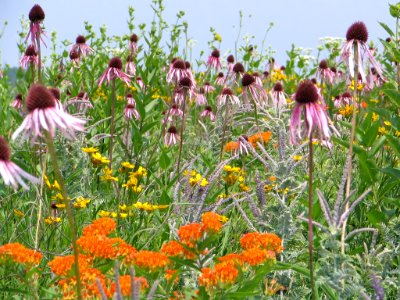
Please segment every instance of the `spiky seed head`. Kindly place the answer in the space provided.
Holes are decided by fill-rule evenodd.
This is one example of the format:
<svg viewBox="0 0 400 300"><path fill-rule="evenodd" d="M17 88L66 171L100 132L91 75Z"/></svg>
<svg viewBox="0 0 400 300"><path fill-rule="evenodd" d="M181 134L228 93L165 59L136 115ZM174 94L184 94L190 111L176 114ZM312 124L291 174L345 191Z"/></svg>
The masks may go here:
<svg viewBox="0 0 400 300"><path fill-rule="evenodd" d="M79 44L85 44L86 42L86 38L84 36L80 35L78 35L78 37L76 39L76 43Z"/></svg>
<svg viewBox="0 0 400 300"><path fill-rule="evenodd" d="M327 70L329 67L328 62L325 58L324 60L321 60L319 64L319 68L323 70Z"/></svg>
<svg viewBox="0 0 400 300"><path fill-rule="evenodd" d="M241 82L242 82L242 86L244 86L245 87L250 85L255 82L255 80L253 76L249 74L247 74L247 73L243 75Z"/></svg>
<svg viewBox="0 0 400 300"><path fill-rule="evenodd" d="M222 95L227 95L231 96L234 95L233 91L229 88L224 88L222 91Z"/></svg>
<svg viewBox="0 0 400 300"><path fill-rule="evenodd" d="M317 81L316 78L312 78L311 81L313 84L317 85Z"/></svg>
<svg viewBox="0 0 400 300"><path fill-rule="evenodd" d="M235 60L233 55L232 54L227 57L227 62L230 63L234 63Z"/></svg>
<svg viewBox="0 0 400 300"><path fill-rule="evenodd" d="M43 109L51 107L55 107L55 102L54 97L48 89L44 86L40 84L34 84L30 87L26 100L26 105L29 112L31 112L35 110L36 109Z"/></svg>
<svg viewBox="0 0 400 300"><path fill-rule="evenodd" d="M357 40L361 42L366 43L368 39L368 31L366 26L363 22L359 21L354 23L348 28L346 35L347 42L348 41L353 40Z"/></svg>
<svg viewBox="0 0 400 300"><path fill-rule="evenodd" d="M0 161L6 161L4 162L10 161L10 159L11 155L9 146L7 142L4 138L5 137L0 136Z"/></svg>
<svg viewBox="0 0 400 300"><path fill-rule="evenodd" d="M138 36L136 34L132 34L130 38L130 41L133 43L137 43L138 41Z"/></svg>
<svg viewBox="0 0 400 300"><path fill-rule="evenodd" d="M130 53L130 55L128 55L126 61L128 62L132 62L133 61L133 57Z"/></svg>
<svg viewBox="0 0 400 300"><path fill-rule="evenodd" d="M22 93L21 95L20 93L16 95L15 99L22 101Z"/></svg>
<svg viewBox="0 0 400 300"><path fill-rule="evenodd" d="M215 58L219 58L220 57L220 53L218 49L214 49L211 54L211 56Z"/></svg>
<svg viewBox="0 0 400 300"><path fill-rule="evenodd" d="M173 63L173 68L178 69L184 70L186 69L186 65L184 61L180 59L176 59Z"/></svg>
<svg viewBox="0 0 400 300"><path fill-rule="evenodd" d="M174 126L170 126L167 131L168 133L173 134L177 134L177 132L178 132L176 127Z"/></svg>
<svg viewBox="0 0 400 300"><path fill-rule="evenodd" d="M334 73L335 73L336 75L337 71L336 67L330 67L330 70Z"/></svg>
<svg viewBox="0 0 400 300"><path fill-rule="evenodd" d="M83 99L83 98L85 94L86 93L82 91L78 93L77 98L82 99Z"/></svg>
<svg viewBox="0 0 400 300"><path fill-rule="evenodd" d="M207 111L212 112L212 107L210 106L206 106L205 109Z"/></svg>
<svg viewBox="0 0 400 300"><path fill-rule="evenodd" d="M69 56L71 60L78 59L79 57L79 53L77 51L73 50L71 50Z"/></svg>
<svg viewBox="0 0 400 300"><path fill-rule="evenodd" d="M26 49L25 51L25 55L28 56L36 56L37 54L37 53L33 45L29 45Z"/></svg>
<svg viewBox="0 0 400 300"><path fill-rule="evenodd" d="M222 78L224 77L224 74L221 72L219 72L217 76L217 77Z"/></svg>
<svg viewBox="0 0 400 300"><path fill-rule="evenodd" d="M348 92L344 92L342 95L343 98L352 98L352 95Z"/></svg>
<svg viewBox="0 0 400 300"><path fill-rule="evenodd" d="M283 85L279 82L278 82L274 85L273 90L276 92L282 92L283 90Z"/></svg>
<svg viewBox="0 0 400 300"><path fill-rule="evenodd" d="M255 77L260 77L260 74L256 71L252 73L252 76Z"/></svg>
<svg viewBox="0 0 400 300"><path fill-rule="evenodd" d="M319 95L316 87L314 83L310 80L306 80L300 83L294 96L295 101L299 103L305 104L306 103L317 103L319 98Z"/></svg>
<svg viewBox="0 0 400 300"><path fill-rule="evenodd" d="M187 89L191 88L192 84L192 80L188 77L186 76L182 78L181 78L179 82L179 86L185 88L189 88Z"/></svg>
<svg viewBox="0 0 400 300"><path fill-rule="evenodd" d="M112 57L114 58L110 59L109 64L108 64L110 68L115 68L121 70L123 65L121 59L118 57Z"/></svg>
<svg viewBox="0 0 400 300"><path fill-rule="evenodd" d="M129 109L135 109L135 105L131 103L130 103L126 105L126 108Z"/></svg>
<svg viewBox="0 0 400 300"><path fill-rule="evenodd" d="M126 96L126 98L133 98L133 95L131 93L127 93Z"/></svg>
<svg viewBox="0 0 400 300"><path fill-rule="evenodd" d="M264 71L263 73L264 77L268 77L269 76L269 72L268 71Z"/></svg>
<svg viewBox="0 0 400 300"><path fill-rule="evenodd" d="M239 63L237 63L234 65L232 70L234 71L232 72L239 73L244 73L245 71L243 64L242 64L238 62Z"/></svg>
<svg viewBox="0 0 400 300"><path fill-rule="evenodd" d="M284 72L286 68L285 66L281 66L280 69L280 70Z"/></svg>
<svg viewBox="0 0 400 300"><path fill-rule="evenodd" d="M51 92L55 99L60 100L60 93L59 89L55 88L49 88L50 93Z"/></svg>
<svg viewBox="0 0 400 300"><path fill-rule="evenodd" d="M35 4L31 9L28 16L29 16L29 20L32 22L40 22L44 20L45 18L45 14L41 6L37 4Z"/></svg>

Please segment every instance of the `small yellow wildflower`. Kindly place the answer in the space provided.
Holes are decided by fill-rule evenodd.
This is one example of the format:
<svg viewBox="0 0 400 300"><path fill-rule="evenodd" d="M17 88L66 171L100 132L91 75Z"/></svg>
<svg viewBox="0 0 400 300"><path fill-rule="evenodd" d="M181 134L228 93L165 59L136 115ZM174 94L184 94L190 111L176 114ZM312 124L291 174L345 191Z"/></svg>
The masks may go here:
<svg viewBox="0 0 400 300"><path fill-rule="evenodd" d="M100 153L96 152L91 154L91 162L96 166L103 164L108 164L109 162L109 160L105 157L103 157Z"/></svg>
<svg viewBox="0 0 400 300"><path fill-rule="evenodd" d="M392 123L389 121L384 121L384 124L387 126L392 126Z"/></svg>
<svg viewBox="0 0 400 300"><path fill-rule="evenodd" d="M21 210L15 209L13 211L15 216L22 218L24 215L24 214Z"/></svg>
<svg viewBox="0 0 400 300"><path fill-rule="evenodd" d="M103 210L100 210L98 213L99 216L102 217L109 217L111 213L107 211Z"/></svg>
<svg viewBox="0 0 400 300"><path fill-rule="evenodd" d="M113 177L112 174L112 170L110 169L107 166L102 170L104 175L100 176L101 180L108 182L112 182L113 181L117 182L118 180L118 178L117 177Z"/></svg>
<svg viewBox="0 0 400 300"><path fill-rule="evenodd" d="M82 151L89 154L98 152L99 151L98 148L90 147L84 148L86 147L82 148Z"/></svg>
<svg viewBox="0 0 400 300"><path fill-rule="evenodd" d="M375 122L379 120L379 115L373 112L372 115L372 120Z"/></svg>
<svg viewBox="0 0 400 300"><path fill-rule="evenodd" d="M59 209L63 209L67 206L63 203L58 203L54 205Z"/></svg>
<svg viewBox="0 0 400 300"><path fill-rule="evenodd" d="M60 192L60 186L56 179L53 184L49 181L48 177L45 174L44 179L45 183L47 187L51 190L59 190Z"/></svg>
<svg viewBox="0 0 400 300"><path fill-rule="evenodd" d="M221 215L219 215L219 218L218 218L220 222L225 223L229 220L229 218L225 216Z"/></svg>
<svg viewBox="0 0 400 300"><path fill-rule="evenodd" d="M239 189L244 192L246 192L250 191L250 187L245 184L241 183L240 185L239 183Z"/></svg>
<svg viewBox="0 0 400 300"><path fill-rule="evenodd" d="M129 162L125 161L126 162L121 162L121 166L122 166L119 170L119 172L123 173L124 172L125 172L130 169L134 169L135 166Z"/></svg>
<svg viewBox="0 0 400 300"><path fill-rule="evenodd" d="M379 100L375 99L370 99L370 102L375 103L379 103Z"/></svg>
<svg viewBox="0 0 400 300"><path fill-rule="evenodd" d="M52 200L61 201L65 200L64 199L61 193L57 193L57 194L51 197ZM70 200L70 197L68 197L67 200Z"/></svg>
<svg viewBox="0 0 400 300"><path fill-rule="evenodd" d="M214 40L218 42L222 42L222 38L221 35L215 32L214 33Z"/></svg>
<svg viewBox="0 0 400 300"><path fill-rule="evenodd" d="M52 217L44 218L44 222L47 224L51 225L52 224L56 224L61 222L63 220L59 217L55 217L51 216Z"/></svg>
<svg viewBox="0 0 400 300"><path fill-rule="evenodd" d="M123 218L124 218L128 217L128 213L120 213L120 217Z"/></svg>
<svg viewBox="0 0 400 300"><path fill-rule="evenodd" d="M129 209L129 207L125 204L121 205L119 205L119 209L122 211L128 211Z"/></svg>
<svg viewBox="0 0 400 300"><path fill-rule="evenodd" d="M299 155L295 155L294 157L293 155L293 159L296 161L299 161L303 159L303 156Z"/></svg>
<svg viewBox="0 0 400 300"><path fill-rule="evenodd" d="M150 204L147 202L141 203L143 202L138 202L134 204L133 203L132 207L140 210L147 211L152 211L157 210L164 209L169 207L169 205L154 205Z"/></svg>
<svg viewBox="0 0 400 300"><path fill-rule="evenodd" d="M81 196L76 198L74 204L73 204L75 208L86 208L88 203L90 203L91 199L85 198L84 198Z"/></svg>
<svg viewBox="0 0 400 300"><path fill-rule="evenodd" d="M395 132L395 136L398 137L400 137L400 131L396 130Z"/></svg>
<svg viewBox="0 0 400 300"><path fill-rule="evenodd" d="M347 105L344 107L339 109L338 113L344 117L348 117L352 115L353 113L354 106L352 105Z"/></svg>
<svg viewBox="0 0 400 300"><path fill-rule="evenodd" d="M388 134L389 133L388 129L387 129L384 127L379 127L378 130L379 133L383 135Z"/></svg>

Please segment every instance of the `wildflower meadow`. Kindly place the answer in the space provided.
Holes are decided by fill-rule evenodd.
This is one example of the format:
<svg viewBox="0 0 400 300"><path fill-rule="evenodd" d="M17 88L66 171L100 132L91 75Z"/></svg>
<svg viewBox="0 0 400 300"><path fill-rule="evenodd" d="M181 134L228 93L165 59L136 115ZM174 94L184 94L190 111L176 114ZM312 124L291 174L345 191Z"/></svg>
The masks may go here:
<svg viewBox="0 0 400 300"><path fill-rule="evenodd" d="M182 11L173 25L163 19L164 4L162 0L152 0L153 23L136 24L134 7L126 7L126 32L119 36L110 36L105 27L95 28L86 21L75 41L64 40L46 28L46 8L36 4L26 8L28 19L21 19L21 31L15 33L20 53L19 67L1 66L0 74L0 299L271 299L400 299L400 36L400 4L389 5L387 12L396 22L395 29L382 22L372 25L382 27L387 35L371 42L365 22L355 19L341 37L323 39L315 57L293 45L284 61L275 60L272 50L238 40L233 52L221 48L221 37L216 31L199 56L192 55ZM50 55L43 55L43 48L53 49ZM61 44L64 50L60 53L54 49Z"/></svg>

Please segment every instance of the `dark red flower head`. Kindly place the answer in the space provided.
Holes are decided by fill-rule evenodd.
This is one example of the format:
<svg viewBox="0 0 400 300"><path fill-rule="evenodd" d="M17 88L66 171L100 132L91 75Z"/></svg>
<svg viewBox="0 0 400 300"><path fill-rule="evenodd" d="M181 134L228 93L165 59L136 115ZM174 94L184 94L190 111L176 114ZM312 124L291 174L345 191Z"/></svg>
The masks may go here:
<svg viewBox="0 0 400 300"><path fill-rule="evenodd" d="M192 80L188 77L186 76L182 78L179 81L179 86L185 88L189 88L187 89L191 88L192 84Z"/></svg>
<svg viewBox="0 0 400 300"><path fill-rule="evenodd" d="M82 91L77 94L77 98L82 99L83 99L83 98L85 94L86 93Z"/></svg>
<svg viewBox="0 0 400 300"><path fill-rule="evenodd" d="M179 69L184 70L186 69L186 65L184 61L180 59L176 59L173 63L172 66L175 69Z"/></svg>
<svg viewBox="0 0 400 300"><path fill-rule="evenodd" d="M322 60L319 64L319 68L323 70L327 70L329 68L328 61L324 59L325 60Z"/></svg>
<svg viewBox="0 0 400 300"><path fill-rule="evenodd" d="M336 67L330 67L330 70L334 73L335 73L336 75L337 71Z"/></svg>
<svg viewBox="0 0 400 300"><path fill-rule="evenodd" d="M244 73L245 71L243 64L239 63L236 63L233 67L233 72L238 73Z"/></svg>
<svg viewBox="0 0 400 300"><path fill-rule="evenodd" d="M133 95L131 93L127 93L126 96L126 98L133 98Z"/></svg>
<svg viewBox="0 0 400 300"><path fill-rule="evenodd" d="M78 35L78 37L76 39L76 43L79 44L85 44L86 42L86 38L84 36L80 35Z"/></svg>
<svg viewBox="0 0 400 300"><path fill-rule="evenodd" d="M233 91L229 88L224 88L222 91L222 95L227 95L231 96L234 95Z"/></svg>
<svg viewBox="0 0 400 300"><path fill-rule="evenodd" d="M10 150L10 149L6 140L1 136L0 137L0 161L10 161L10 155L11 157Z"/></svg>
<svg viewBox="0 0 400 300"><path fill-rule="evenodd" d="M71 50L69 56L71 60L78 59L79 57L79 53L77 51L73 50Z"/></svg>
<svg viewBox="0 0 400 300"><path fill-rule="evenodd" d="M230 63L234 63L235 60L233 55L229 55L227 58L227 62Z"/></svg>
<svg viewBox="0 0 400 300"><path fill-rule="evenodd" d="M278 82L274 85L273 90L276 92L282 92L283 90L283 85L279 82Z"/></svg>
<svg viewBox="0 0 400 300"><path fill-rule="evenodd" d="M51 93L45 86L38 84L34 84L30 87L26 100L26 105L29 112L31 112L35 110L36 109L43 109L51 107L55 107L55 102L54 97Z"/></svg>
<svg viewBox="0 0 400 300"><path fill-rule="evenodd" d="M191 66L190 62L186 61L185 60L185 65L186 69L190 69L191 67Z"/></svg>
<svg viewBox="0 0 400 300"><path fill-rule="evenodd" d="M60 93L59 89L55 88L49 88L50 93L51 92L55 99L60 100Z"/></svg>
<svg viewBox="0 0 400 300"><path fill-rule="evenodd" d="M37 53L33 45L29 45L26 49L25 54L27 56L36 56L37 54Z"/></svg>
<svg viewBox="0 0 400 300"><path fill-rule="evenodd" d="M299 103L317 103L319 98L319 95L316 87L312 81L310 80L306 80L301 83L300 83L294 96L295 101Z"/></svg>
<svg viewBox="0 0 400 300"><path fill-rule="evenodd" d="M44 20L45 18L45 14L43 10L40 5L36 4L31 8L31 9L29 13L29 20L32 22L40 22Z"/></svg>
<svg viewBox="0 0 400 300"><path fill-rule="evenodd" d="M16 95L15 99L22 101L22 93L21 95L20 93Z"/></svg>
<svg viewBox="0 0 400 300"><path fill-rule="evenodd" d="M136 34L132 34L130 38L130 41L134 43L137 43L138 41L138 36Z"/></svg>
<svg viewBox="0 0 400 300"><path fill-rule="evenodd" d="M285 66L281 66L280 69L281 71L285 71L286 67Z"/></svg>
<svg viewBox="0 0 400 300"><path fill-rule="evenodd" d="M212 107L210 106L206 106L205 109L207 111L212 112Z"/></svg>
<svg viewBox="0 0 400 300"><path fill-rule="evenodd" d="M255 82L255 80L253 76L249 74L245 73L247 74L244 74L241 81L243 86L245 87L250 85Z"/></svg>
<svg viewBox="0 0 400 300"><path fill-rule="evenodd" d="M316 78L312 78L311 81L312 83L316 85L317 83L317 82Z"/></svg>
<svg viewBox="0 0 400 300"><path fill-rule="evenodd" d="M260 74L256 71L255 72L254 71L252 75L254 76L252 77L260 77Z"/></svg>
<svg viewBox="0 0 400 300"><path fill-rule="evenodd" d="M217 76L217 77L222 78L224 77L224 74L221 72L219 72Z"/></svg>
<svg viewBox="0 0 400 300"><path fill-rule="evenodd" d="M359 21L354 23L348 28L346 35L347 42L348 41L353 40L357 40L361 42L366 43L368 39L368 31L366 26L363 22Z"/></svg>
<svg viewBox="0 0 400 300"><path fill-rule="evenodd" d="M348 92L344 92L342 95L343 98L352 98L352 95Z"/></svg>
<svg viewBox="0 0 400 300"><path fill-rule="evenodd" d="M211 54L211 56L216 57L214 58L219 58L220 57L220 53L219 50L215 49L214 49Z"/></svg>
<svg viewBox="0 0 400 300"><path fill-rule="evenodd" d="M177 134L177 130L175 126L170 126L167 131L169 132L167 133L173 134Z"/></svg>
<svg viewBox="0 0 400 300"><path fill-rule="evenodd" d="M264 77L268 77L269 76L269 72L268 71L264 71L263 73Z"/></svg>
<svg viewBox="0 0 400 300"><path fill-rule="evenodd" d="M116 57L112 58L109 62L109 67L112 68L116 68L120 70L121 70L123 65L121 59L119 57Z"/></svg>
<svg viewBox="0 0 400 300"><path fill-rule="evenodd" d="M389 37L387 39L386 37L386 42L389 43L393 40Z"/></svg>

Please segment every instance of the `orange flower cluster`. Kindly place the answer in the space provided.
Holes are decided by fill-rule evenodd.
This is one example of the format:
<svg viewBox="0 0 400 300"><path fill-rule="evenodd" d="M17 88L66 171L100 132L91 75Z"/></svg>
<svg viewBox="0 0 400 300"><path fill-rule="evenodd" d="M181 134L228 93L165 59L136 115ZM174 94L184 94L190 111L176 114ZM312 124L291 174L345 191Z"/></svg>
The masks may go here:
<svg viewBox="0 0 400 300"><path fill-rule="evenodd" d="M109 234L116 229L116 222L111 218L104 217L96 220L91 224L83 228L83 235L87 236L104 235L104 236Z"/></svg>
<svg viewBox="0 0 400 300"><path fill-rule="evenodd" d="M248 138L249 144L250 142L255 149L257 146L257 142L261 143L262 145L263 143L265 144L269 142L272 134L269 130L268 132L263 132L257 133L249 137Z"/></svg>
<svg viewBox="0 0 400 300"><path fill-rule="evenodd" d="M252 233L248 233L243 236L240 240L240 243L243 249L248 249L257 248L274 251L274 252L279 253L284 249L282 245L282 241L276 234L270 233L264 233L254 232Z"/></svg>
<svg viewBox="0 0 400 300"><path fill-rule="evenodd" d="M221 216L213 212L207 212L202 215L202 220L201 218L203 225L202 230L206 232L215 233L220 231L223 225L222 219Z"/></svg>
<svg viewBox="0 0 400 300"><path fill-rule="evenodd" d="M121 292L123 296L130 296L131 294L131 276L129 275L124 275L119 277L119 283L121 288ZM146 278L142 277L135 277L134 280L134 285L136 285L138 281L139 283L140 281L140 288L142 291L150 287L149 286L149 285ZM111 295L113 295L116 291L116 283L112 282L110 290L111 290Z"/></svg>
<svg viewBox="0 0 400 300"><path fill-rule="evenodd" d="M238 150L239 148L239 143L235 141L231 141L231 142L226 143L224 147L224 151L227 152L234 152Z"/></svg>
<svg viewBox="0 0 400 300"><path fill-rule="evenodd" d="M60 256L56 257L51 261L48 264L48 265L53 273L59 276L65 276L69 275L72 271L72 267L74 263L74 257L73 255L69 255L67 256ZM79 254L78 261L80 270L83 270L88 268L91 264L93 260L93 259L88 256L81 254Z"/></svg>
<svg viewBox="0 0 400 300"><path fill-rule="evenodd" d="M208 288L212 288L216 286L220 286L223 287L224 285L233 284L238 276L239 272L235 266L231 263L223 262L224 263L219 263L215 265L213 269L211 268L203 268L201 274L198 279L200 285Z"/></svg>
<svg viewBox="0 0 400 300"><path fill-rule="evenodd" d="M29 266L38 265L42 258L42 254L34 250L29 249L18 243L9 243L11 244L6 244L0 247L0 262L4 260L11 260L14 262L22 264Z"/></svg>
<svg viewBox="0 0 400 300"><path fill-rule="evenodd" d="M172 257L180 256L184 256L186 250L181 244L176 241L168 241L167 243L162 246L161 252L166 255Z"/></svg>
<svg viewBox="0 0 400 300"><path fill-rule="evenodd" d="M199 223L192 223L180 227L178 231L178 235L182 243L186 245L191 248L194 248L196 243L203 235L202 225Z"/></svg>
<svg viewBox="0 0 400 300"><path fill-rule="evenodd" d="M128 264L133 264L141 268L147 269L151 272L153 271L157 271L166 267L170 262L168 258L165 254L157 252L145 250L141 250L127 256L124 261Z"/></svg>

